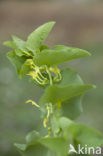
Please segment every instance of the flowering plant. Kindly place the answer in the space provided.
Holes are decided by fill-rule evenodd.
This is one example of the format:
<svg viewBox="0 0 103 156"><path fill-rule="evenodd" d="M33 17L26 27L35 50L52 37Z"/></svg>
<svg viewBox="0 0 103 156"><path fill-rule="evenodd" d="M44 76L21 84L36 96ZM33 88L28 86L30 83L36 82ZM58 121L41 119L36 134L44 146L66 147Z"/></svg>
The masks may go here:
<svg viewBox="0 0 103 156"><path fill-rule="evenodd" d="M71 143L76 149L79 144L84 147L86 143L86 145L91 147L91 146L95 148L103 144L103 135L98 131L88 127L79 123L74 122L74 118L75 119L83 112L82 103L82 97L86 91L90 89L95 88L95 86L90 84L85 84L77 72L70 68L66 68L61 70L57 65L64 62L69 61L83 57L90 56L90 53L84 50L77 48L69 47L62 45L57 45L52 49L42 43L44 42L55 23L56 22L49 22L39 27L33 32L28 36L27 41L24 41L15 36L12 36L13 41L8 41L4 42L4 46L5 45L13 49L13 50L7 53L7 57L16 68L18 74L21 79L25 76L29 76L32 81L43 88L44 88L44 92L37 104L35 101L29 100L25 103L31 103L35 106L41 111L43 123L43 127L48 130L47 136L42 136L37 132L35 130L29 133L26 137L26 144L19 144L15 143L15 145L23 156L31 156L35 155L50 156L63 156L72 155L73 149L71 152ZM93 154L91 151L91 155Z"/></svg>

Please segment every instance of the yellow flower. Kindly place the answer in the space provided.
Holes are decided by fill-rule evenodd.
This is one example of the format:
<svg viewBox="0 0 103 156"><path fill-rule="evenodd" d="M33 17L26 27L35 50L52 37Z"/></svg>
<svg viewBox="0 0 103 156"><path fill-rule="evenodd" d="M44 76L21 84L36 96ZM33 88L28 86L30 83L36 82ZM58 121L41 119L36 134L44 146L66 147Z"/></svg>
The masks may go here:
<svg viewBox="0 0 103 156"><path fill-rule="evenodd" d="M40 108L40 107L35 101L29 100L25 102L28 103L32 103L32 105L37 107Z"/></svg>

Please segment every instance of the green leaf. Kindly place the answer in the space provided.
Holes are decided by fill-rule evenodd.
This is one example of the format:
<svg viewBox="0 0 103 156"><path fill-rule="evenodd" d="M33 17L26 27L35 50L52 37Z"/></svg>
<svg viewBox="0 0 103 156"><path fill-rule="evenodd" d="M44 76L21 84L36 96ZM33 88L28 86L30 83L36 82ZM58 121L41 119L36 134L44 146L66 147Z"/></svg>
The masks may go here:
<svg viewBox="0 0 103 156"><path fill-rule="evenodd" d="M45 45L41 45L40 50L41 51L45 49L51 49L49 47Z"/></svg>
<svg viewBox="0 0 103 156"><path fill-rule="evenodd" d="M67 117L73 120L77 118L79 116L81 116L79 115L83 112L82 101L82 96L79 96L75 97L69 100L63 102L61 106L62 114L62 115Z"/></svg>
<svg viewBox="0 0 103 156"><path fill-rule="evenodd" d="M89 84L82 85L80 84L69 84L71 85L63 86L53 85L46 88L45 92L42 97L40 101L40 103L45 104L50 102L53 103L57 103L59 101L63 102L72 98L78 96L82 94L86 91L92 88L94 88L94 86Z"/></svg>
<svg viewBox="0 0 103 156"><path fill-rule="evenodd" d="M83 81L79 75L75 70L68 68L66 68L62 70L61 73L62 79L59 83L58 85L61 86L65 86L71 84L83 84Z"/></svg>
<svg viewBox="0 0 103 156"><path fill-rule="evenodd" d="M22 156L40 156L42 152L42 156L46 156L48 151L47 148L46 148L42 145L39 143L38 143L34 145L31 145L27 147L25 144L15 144L15 145L18 149ZM26 148L24 147L26 146Z"/></svg>
<svg viewBox="0 0 103 156"><path fill-rule="evenodd" d="M63 130L67 129L70 125L74 123L73 121L68 118L64 117L60 117L59 120L59 125L61 129L62 127L62 131Z"/></svg>
<svg viewBox="0 0 103 156"><path fill-rule="evenodd" d="M26 60L27 58L24 56L21 57L17 56L15 52L13 51L9 52L8 51L7 56L8 58L12 64L16 67L18 75L19 75L21 70L22 66Z"/></svg>
<svg viewBox="0 0 103 156"><path fill-rule="evenodd" d="M26 47L26 42L15 36L12 36L13 40L16 45L18 49L26 51L24 50L27 50Z"/></svg>
<svg viewBox="0 0 103 156"><path fill-rule="evenodd" d="M81 144L83 146L88 145L90 147L94 147L94 148L98 146L99 147L101 147L103 144L103 135L98 131L94 129L84 125L76 123L74 123L70 125L67 130L67 136L69 133L73 134L73 138L75 143L77 144Z"/></svg>
<svg viewBox="0 0 103 156"><path fill-rule="evenodd" d="M48 150L42 145L39 143L40 137L39 133L35 131L33 131L29 133L26 137L26 144L18 144L16 143L14 144L17 148L21 154L21 155L26 156L32 156L37 155L37 156L41 155L42 152L42 156L46 156Z"/></svg>
<svg viewBox="0 0 103 156"><path fill-rule="evenodd" d="M29 64L28 66L28 59L27 59L22 66L20 72L20 74L19 74L21 78L22 78L28 74L32 69L31 68Z"/></svg>
<svg viewBox="0 0 103 156"><path fill-rule="evenodd" d="M28 53L28 50L26 48L26 42L22 40L15 36L12 36L13 40L14 41L7 41L3 43L4 45L14 49L14 50L16 54L16 55L21 57L22 56L27 56L32 57L33 55L33 53L29 51Z"/></svg>
<svg viewBox="0 0 103 156"><path fill-rule="evenodd" d="M43 155L41 156L46 156L48 151L47 148L46 148L42 145L38 143L39 144L37 144L34 146L29 146L27 149L23 154L23 156L38 156Z"/></svg>
<svg viewBox="0 0 103 156"><path fill-rule="evenodd" d="M39 53L35 54L34 59L35 64L39 65L37 66L46 65L51 66L53 65L62 63L68 61L78 58L84 57L87 56L91 56L89 55L91 54L86 51L78 48L66 47L67 48L55 49L54 50L46 49L42 50L41 53Z"/></svg>
<svg viewBox="0 0 103 156"><path fill-rule="evenodd" d="M27 144L20 144L16 143L14 144L19 150L24 151L25 151L27 146L25 145Z"/></svg>
<svg viewBox="0 0 103 156"><path fill-rule="evenodd" d="M40 139L40 135L37 131L33 131L29 133L26 137L27 146L28 145L34 145L36 143L38 143L36 142Z"/></svg>
<svg viewBox="0 0 103 156"><path fill-rule="evenodd" d="M67 142L64 138L60 137L51 138L53 137L46 137L48 138L44 138L40 140L40 143L44 145L44 146L48 148L52 151L56 153L55 154L59 155L60 156L67 156L68 150L68 143Z"/></svg>
<svg viewBox="0 0 103 156"><path fill-rule="evenodd" d="M36 50L40 49L41 46L43 42L47 37L55 23L56 22L49 22L47 23L46 23L43 25L39 27L33 32L28 36L27 43L27 48L30 50L35 52Z"/></svg>
<svg viewBox="0 0 103 156"><path fill-rule="evenodd" d="M94 129L79 123L76 123L65 117L61 117L59 120L59 124L61 129L63 130L64 134L64 138L68 140L71 144L73 144L75 148L78 146L79 143L82 147L85 147L86 144L88 147L92 147L96 148L97 147L101 147L103 144L103 135L98 131Z"/></svg>
<svg viewBox="0 0 103 156"><path fill-rule="evenodd" d="M54 114L52 114L51 119L51 126L54 138L55 136L59 136L59 134L65 130L72 122L72 121L65 117L63 117L57 118L59 117ZM61 131L62 128L63 131Z"/></svg>
<svg viewBox="0 0 103 156"><path fill-rule="evenodd" d="M23 156L30 156L37 155L37 156L42 154L42 156L46 156L48 152L49 149L49 154L51 155L58 154L60 156L67 156L68 150L68 145L67 140L62 137L46 137L40 138L39 133L35 131L34 131L30 133L26 136L26 142L28 143L24 144L18 144L16 143L15 145ZM52 153L53 151L54 153L54 154ZM51 149L51 153L50 151Z"/></svg>
<svg viewBox="0 0 103 156"><path fill-rule="evenodd" d="M55 45L54 48L56 50L65 50L63 49L68 50L68 47L63 45Z"/></svg>
<svg viewBox="0 0 103 156"><path fill-rule="evenodd" d="M2 44L6 46L14 49L17 48L15 43L12 41L6 41Z"/></svg>
<svg viewBox="0 0 103 156"><path fill-rule="evenodd" d="M62 113L62 115L71 118L69 119L74 119L78 117L83 111L82 104L82 96L79 95L79 96L73 98L63 102L62 105L62 109L61 107ZM62 79L59 83L58 85L62 86L70 84L83 84L83 82L81 78L77 72L69 68L65 68L67 69L63 69L61 73L62 77Z"/></svg>
<svg viewBox="0 0 103 156"><path fill-rule="evenodd" d="M30 133L26 136L26 142L28 143L24 144L18 144L16 143L14 144L18 149L23 156L30 156L37 155L37 156L42 154L42 156L46 156L49 152L49 155L54 156L54 154L55 153L59 154L61 156L67 156L68 147L67 142L64 138L60 137L53 138L49 137L45 137L40 139L40 136L38 132L34 131ZM61 147L61 149L58 148ZM55 152L53 153L51 152Z"/></svg>
<svg viewBox="0 0 103 156"><path fill-rule="evenodd" d="M15 49L15 51L16 55L21 57L21 56L25 55L22 50L18 49Z"/></svg>

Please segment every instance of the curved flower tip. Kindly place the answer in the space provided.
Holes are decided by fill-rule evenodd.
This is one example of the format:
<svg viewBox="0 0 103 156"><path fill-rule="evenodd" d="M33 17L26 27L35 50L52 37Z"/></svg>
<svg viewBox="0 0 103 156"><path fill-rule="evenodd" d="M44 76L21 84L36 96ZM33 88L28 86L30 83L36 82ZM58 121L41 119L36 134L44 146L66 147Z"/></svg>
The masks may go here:
<svg viewBox="0 0 103 156"><path fill-rule="evenodd" d="M32 103L32 105L37 107L40 108L40 107L35 101L29 100L25 102L28 103Z"/></svg>

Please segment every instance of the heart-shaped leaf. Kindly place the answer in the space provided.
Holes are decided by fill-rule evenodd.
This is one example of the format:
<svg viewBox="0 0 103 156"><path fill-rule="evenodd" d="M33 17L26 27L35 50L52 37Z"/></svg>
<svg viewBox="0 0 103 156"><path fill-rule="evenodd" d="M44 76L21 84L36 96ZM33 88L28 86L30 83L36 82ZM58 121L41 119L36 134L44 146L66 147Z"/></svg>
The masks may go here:
<svg viewBox="0 0 103 156"><path fill-rule="evenodd" d="M41 155L42 152L42 156L46 156L48 152L50 156L54 156L54 154L58 154L60 156L67 156L68 150L68 145L67 140L62 137L46 137L40 138L40 136L38 132L34 131L30 133L26 136L26 144L18 144L16 143L15 145L18 149L20 153L24 156L32 156L37 155L37 156Z"/></svg>
<svg viewBox="0 0 103 156"><path fill-rule="evenodd" d="M83 84L85 85L77 84L71 84L67 86L63 86L53 85L46 88L45 92L42 97L40 101L40 103L45 104L50 102L52 103L56 103L60 101L63 102L72 98L78 96L82 94L86 91L92 88L94 88L94 86L89 84Z"/></svg>
<svg viewBox="0 0 103 156"><path fill-rule="evenodd" d="M25 144L15 144L15 145L22 156L37 156L41 155L42 152L42 156L46 156L48 152L48 149L44 147L46 146L44 146L39 143L36 143L38 144L28 146Z"/></svg>
<svg viewBox="0 0 103 156"><path fill-rule="evenodd" d="M65 117L61 117L60 119L59 117L59 124L61 129L63 130L64 134L64 138L68 140L70 144L71 144L75 147L74 148L78 150L78 145L81 145L79 146L86 148L84 147L88 148L86 147L91 147L96 149L97 147L101 147L103 144L103 135L98 131L94 129L79 123L76 123Z"/></svg>
<svg viewBox="0 0 103 156"><path fill-rule="evenodd" d="M74 123L73 123L67 128L69 129L67 129L65 134L72 134L74 142L75 144L76 142L76 145L80 144L82 146L88 145L86 146L91 147L97 148L95 147L101 147L103 144L103 135L98 131L94 129L89 127L82 124Z"/></svg>
<svg viewBox="0 0 103 156"><path fill-rule="evenodd" d="M82 96L79 96L75 97L70 100L64 101L62 104L62 110L61 108L62 112L62 115L71 118L69 119L74 119L78 117L83 111L82 104ZM81 78L77 72L69 68L65 68L67 69L62 70L61 75L62 75L62 79L59 84L61 86L67 85L72 83L73 84L83 84L83 82Z"/></svg>
<svg viewBox="0 0 103 156"><path fill-rule="evenodd" d="M43 110L44 104L48 103L50 102L55 103L59 101L63 102L62 103L61 107L62 107L61 111L62 111L63 116L66 116L72 119L74 119L79 116L82 111L83 113L82 102L82 97L83 93L89 89L96 87L92 85L85 85L82 80L78 74L78 73L73 70L69 68L65 68L67 69L62 70L61 75L62 75L62 79L57 85L53 85L49 87L47 87L43 96L41 97L40 101L41 107L42 105L41 110Z"/></svg>
<svg viewBox="0 0 103 156"><path fill-rule="evenodd" d="M60 156L67 156L68 150L68 144L66 140L64 138L60 137L54 137L56 138L50 137L46 137L48 138L42 138L40 141L40 143L44 145L44 146L48 148L52 151L57 155Z"/></svg>
<svg viewBox="0 0 103 156"><path fill-rule="evenodd" d="M79 75L75 70L68 68L66 68L61 71L62 79L58 84L60 86L65 86L71 84L83 84L83 81Z"/></svg>
<svg viewBox="0 0 103 156"><path fill-rule="evenodd" d="M43 156L45 156L48 150L41 144L39 143L40 137L39 133L35 131L33 131L29 133L26 137L26 144L18 144L16 143L14 144L17 148L21 154L21 155L26 156L41 155L41 152Z"/></svg>
<svg viewBox="0 0 103 156"><path fill-rule="evenodd" d="M53 49L55 50L48 49L42 50L41 53L39 53L35 54L34 59L35 64L37 64L39 66L44 65L51 66L53 65L62 63L68 61L79 58L87 56L91 56L90 55L87 51L77 48L67 47L63 46L66 48L58 49Z"/></svg>

